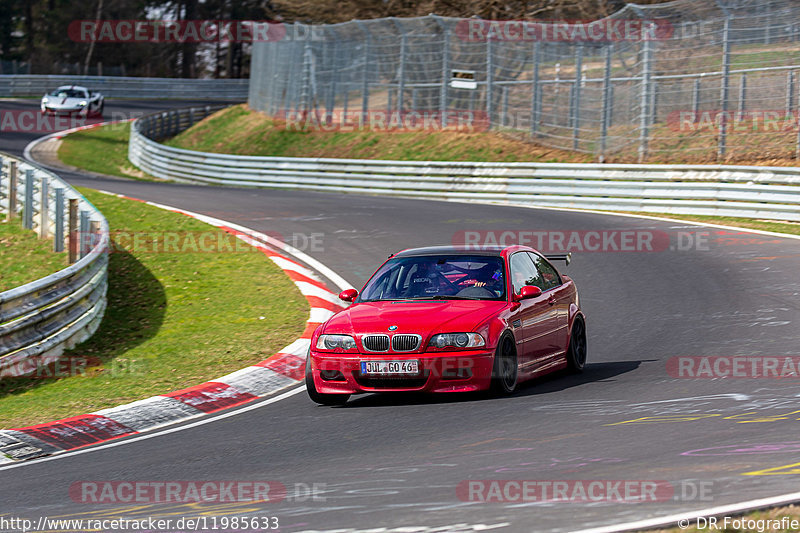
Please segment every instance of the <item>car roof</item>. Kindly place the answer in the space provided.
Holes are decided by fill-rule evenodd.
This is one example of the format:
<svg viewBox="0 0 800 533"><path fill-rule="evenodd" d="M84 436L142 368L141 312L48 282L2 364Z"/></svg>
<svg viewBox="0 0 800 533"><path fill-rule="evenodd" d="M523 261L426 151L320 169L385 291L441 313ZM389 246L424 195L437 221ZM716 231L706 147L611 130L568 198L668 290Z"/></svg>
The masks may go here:
<svg viewBox="0 0 800 533"><path fill-rule="evenodd" d="M442 255L497 256L501 256L508 247L496 246L483 246L479 248L473 248L466 246L433 246L407 249L392 255L393 258L400 257L425 256L432 255Z"/></svg>

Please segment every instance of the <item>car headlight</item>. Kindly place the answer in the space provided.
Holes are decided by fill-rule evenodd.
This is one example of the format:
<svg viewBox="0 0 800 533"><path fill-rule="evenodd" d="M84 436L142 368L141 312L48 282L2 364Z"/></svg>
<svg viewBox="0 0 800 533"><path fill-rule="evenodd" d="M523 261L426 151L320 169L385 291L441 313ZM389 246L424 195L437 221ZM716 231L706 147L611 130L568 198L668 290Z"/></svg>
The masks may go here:
<svg viewBox="0 0 800 533"><path fill-rule="evenodd" d="M459 348L473 348L485 346L485 340L479 333L444 333L435 335L429 340L429 346L436 348L446 348L450 347Z"/></svg>
<svg viewBox="0 0 800 533"><path fill-rule="evenodd" d="M316 348L322 350L333 350L337 349L348 350L356 349L356 344L354 338L348 335L319 335L316 345Z"/></svg>
<svg viewBox="0 0 800 533"><path fill-rule="evenodd" d="M79 101L79 106L81 106L82 107L87 105L87 102L85 101L81 101L80 103Z"/></svg>
<svg viewBox="0 0 800 533"><path fill-rule="evenodd" d="M47 104L48 103L48 99L47 97L43 97L41 101L43 104Z"/></svg>

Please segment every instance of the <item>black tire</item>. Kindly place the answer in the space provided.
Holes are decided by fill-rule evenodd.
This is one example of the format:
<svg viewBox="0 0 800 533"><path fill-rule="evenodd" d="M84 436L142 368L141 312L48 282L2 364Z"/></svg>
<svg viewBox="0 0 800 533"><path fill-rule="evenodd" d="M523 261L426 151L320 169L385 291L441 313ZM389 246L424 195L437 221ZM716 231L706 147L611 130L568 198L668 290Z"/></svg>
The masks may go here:
<svg viewBox="0 0 800 533"><path fill-rule="evenodd" d="M587 349L586 330L585 323L582 317L578 316L574 321L570 338L569 346L567 352L567 361L569 370L574 373L581 373L584 369L587 357Z"/></svg>
<svg viewBox="0 0 800 533"><path fill-rule="evenodd" d="M307 392L311 400L321 405L332 406L337 406L344 405L348 400L350 396L349 394L325 394L317 392L315 387L311 370L310 359L310 353L306 360L305 375L305 380Z"/></svg>
<svg viewBox="0 0 800 533"><path fill-rule="evenodd" d="M491 388L493 393L499 395L508 395L513 393L517 386L518 372L518 366L516 348L513 336L506 334L501 337L496 349L493 366Z"/></svg>

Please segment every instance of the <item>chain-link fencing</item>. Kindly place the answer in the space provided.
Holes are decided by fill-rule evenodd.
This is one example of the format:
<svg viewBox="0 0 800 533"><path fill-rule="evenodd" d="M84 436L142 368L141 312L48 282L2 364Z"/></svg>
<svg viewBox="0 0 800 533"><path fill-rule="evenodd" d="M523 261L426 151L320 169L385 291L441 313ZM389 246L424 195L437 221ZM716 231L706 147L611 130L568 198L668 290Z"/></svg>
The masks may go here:
<svg viewBox="0 0 800 533"><path fill-rule="evenodd" d="M405 125L413 119L430 127L451 127L466 120L476 128L486 127L551 147L594 154L598 160L674 162L800 157L800 131L797 118L800 98L800 2L788 0L678 0L648 7L629 4L606 19L590 22L547 22L493 21L432 16L407 19L389 18L321 26L287 25L286 37L278 41L254 43L249 94L250 107L269 114L324 127L387 125Z"/></svg>

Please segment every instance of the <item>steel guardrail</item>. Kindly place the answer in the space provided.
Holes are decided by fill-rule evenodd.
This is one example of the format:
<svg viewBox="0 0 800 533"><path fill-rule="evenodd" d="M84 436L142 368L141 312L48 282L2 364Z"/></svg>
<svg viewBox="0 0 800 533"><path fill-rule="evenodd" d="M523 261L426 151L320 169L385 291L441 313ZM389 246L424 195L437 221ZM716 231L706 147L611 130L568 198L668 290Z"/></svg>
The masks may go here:
<svg viewBox="0 0 800 533"><path fill-rule="evenodd" d="M153 140L174 135L212 110L207 107L177 110L145 116L134 122L129 143L129 160L143 171L162 179L209 184L344 192L552 207L725 216L800 221L800 169L792 167L772 167L705 165L581 164L576 163L405 161L244 156L199 152L166 146Z"/></svg>
<svg viewBox="0 0 800 533"><path fill-rule="evenodd" d="M243 101L247 99L249 79L180 79L104 76L36 75L0 75L0 97L20 97L41 96L61 85L80 85L102 93L106 97L135 98L187 98Z"/></svg>
<svg viewBox="0 0 800 533"><path fill-rule="evenodd" d="M91 336L98 328L106 307L109 230L107 219L90 202L57 175L39 166L0 152L0 212L6 215L6 223L16 223L16 217L21 218L25 227L34 230L42 237L54 236L54 249L59 252L72 245L77 261L57 272L27 284L0 293L0 377L28 375L59 359L63 352ZM69 203L77 208L79 222L70 236ZM12 214L12 204L17 205Z"/></svg>

